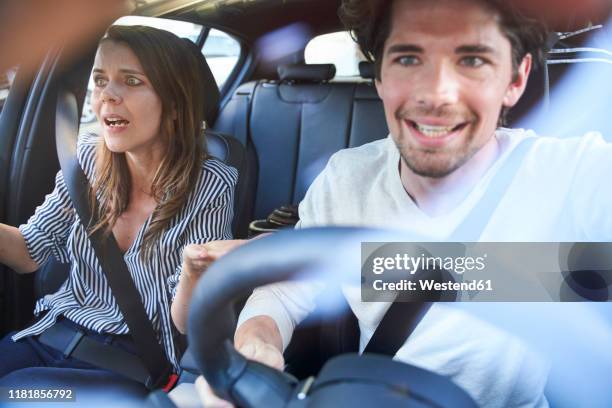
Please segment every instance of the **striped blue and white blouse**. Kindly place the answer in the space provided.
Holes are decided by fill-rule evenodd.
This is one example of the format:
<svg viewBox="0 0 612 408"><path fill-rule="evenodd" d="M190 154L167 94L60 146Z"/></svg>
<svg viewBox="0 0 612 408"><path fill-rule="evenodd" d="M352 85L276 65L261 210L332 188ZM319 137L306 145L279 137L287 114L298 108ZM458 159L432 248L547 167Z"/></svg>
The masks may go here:
<svg viewBox="0 0 612 408"><path fill-rule="evenodd" d="M56 293L47 295L37 301L34 312L37 316L48 309L48 314L32 326L19 332L11 338L15 341L23 337L39 334L54 324L59 316L63 316L87 328L100 333L128 334L128 329L88 239L86 230L75 213L61 171L56 176L55 189L36 210L27 223L19 227L32 259L41 265L52 255L61 262L71 264L69 276ZM132 245L124 255L124 259L142 299L147 314L170 361L178 368L178 356L173 340L176 330L171 322L170 305L176 291L184 246L191 243L202 243L214 240L231 239L231 223L233 212L233 197L238 171L215 159L207 159L202 166L202 171L194 190L188 197L182 209L174 218L155 246L153 255L144 262L140 259L139 252L145 230L150 222L150 218L145 221ZM83 135L78 142L77 156L90 181L93 177L95 162L95 147L100 137L93 135Z"/></svg>

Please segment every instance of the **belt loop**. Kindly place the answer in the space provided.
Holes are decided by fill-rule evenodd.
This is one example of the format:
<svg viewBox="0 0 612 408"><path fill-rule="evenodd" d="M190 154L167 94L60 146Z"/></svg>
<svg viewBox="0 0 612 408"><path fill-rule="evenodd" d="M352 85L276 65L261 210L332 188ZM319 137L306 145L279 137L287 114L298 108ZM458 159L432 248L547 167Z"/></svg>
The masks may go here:
<svg viewBox="0 0 612 408"><path fill-rule="evenodd" d="M84 335L83 331L77 329L73 337L69 343L66 347L63 352L65 358L69 358L72 353L83 337Z"/></svg>

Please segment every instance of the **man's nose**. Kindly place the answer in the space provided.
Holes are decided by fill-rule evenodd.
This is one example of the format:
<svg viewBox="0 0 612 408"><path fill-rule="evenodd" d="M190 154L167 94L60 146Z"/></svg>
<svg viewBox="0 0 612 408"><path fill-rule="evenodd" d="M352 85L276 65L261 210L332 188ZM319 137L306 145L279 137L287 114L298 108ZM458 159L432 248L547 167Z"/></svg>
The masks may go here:
<svg viewBox="0 0 612 408"><path fill-rule="evenodd" d="M439 108L448 105L452 105L458 102L460 86L460 80L452 66L450 64L442 62L433 66L426 70L420 81L418 90L415 94L418 104L432 108Z"/></svg>

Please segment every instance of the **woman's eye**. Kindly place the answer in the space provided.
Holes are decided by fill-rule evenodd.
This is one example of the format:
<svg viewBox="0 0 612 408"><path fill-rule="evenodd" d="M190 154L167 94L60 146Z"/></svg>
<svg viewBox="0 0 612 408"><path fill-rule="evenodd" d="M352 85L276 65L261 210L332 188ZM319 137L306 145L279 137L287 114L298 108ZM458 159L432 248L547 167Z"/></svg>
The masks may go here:
<svg viewBox="0 0 612 408"><path fill-rule="evenodd" d="M100 87L102 87L106 85L107 81L105 78L101 77L96 77L95 79L94 77L94 82L95 86Z"/></svg>
<svg viewBox="0 0 612 408"><path fill-rule="evenodd" d="M467 67L479 67L485 64L485 60L483 58L475 56L469 56L461 59L460 64Z"/></svg>
<svg viewBox="0 0 612 408"><path fill-rule="evenodd" d="M128 77L126 80L126 84L130 86L136 86L141 84L143 82L137 78L133 77Z"/></svg>
<svg viewBox="0 0 612 408"><path fill-rule="evenodd" d="M418 57L411 55L409 56L402 56L398 58L397 57L397 61L400 65L407 66L416 65L421 62L420 61Z"/></svg>

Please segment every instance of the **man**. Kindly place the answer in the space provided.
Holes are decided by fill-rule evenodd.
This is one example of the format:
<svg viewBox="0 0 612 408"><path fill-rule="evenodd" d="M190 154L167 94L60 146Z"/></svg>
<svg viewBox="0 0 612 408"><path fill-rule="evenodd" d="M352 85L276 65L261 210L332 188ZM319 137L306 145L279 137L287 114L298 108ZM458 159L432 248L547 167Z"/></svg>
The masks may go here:
<svg viewBox="0 0 612 408"><path fill-rule="evenodd" d="M342 9L347 27L352 30L364 53L372 57L376 67L376 87L382 100L391 137L335 154L315 181L300 206L300 227L328 225L361 225L407 229L430 239L446 241L480 200L493 177L519 143L536 135L522 130L496 129L506 113L522 96L532 66L540 59L547 35L539 25L512 12L499 0L402 0L373 2L345 0ZM478 239L485 241L608 241L612 230L612 217L607 216L612 194L597 178L612 173L612 149L599 135L591 134L579 139L563 140L541 138L530 148L514 178ZM433 306L395 358L447 375L464 388L482 407L547 406L543 392L547 371L537 364L521 342L466 315L440 305ZM282 352L290 340L293 329L313 307L314 290L304 285L279 284L256 290L242 312L235 338L236 347L249 357L279 368L283 365ZM362 350L390 304L360 302L359 296L345 294L360 323ZM206 402L216 404L203 383L199 382ZM597 204L589 201L597 195Z"/></svg>

